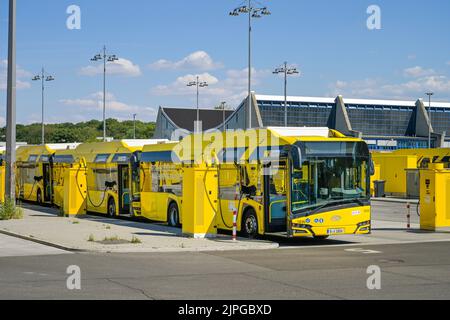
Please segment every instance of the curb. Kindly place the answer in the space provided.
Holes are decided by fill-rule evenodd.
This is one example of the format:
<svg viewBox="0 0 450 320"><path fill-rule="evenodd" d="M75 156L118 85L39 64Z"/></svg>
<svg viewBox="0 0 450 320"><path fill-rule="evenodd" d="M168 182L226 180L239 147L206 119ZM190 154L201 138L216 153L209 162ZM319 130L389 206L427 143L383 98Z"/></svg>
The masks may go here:
<svg viewBox="0 0 450 320"><path fill-rule="evenodd" d="M140 251L117 251L117 252L105 250L97 250L75 249L59 245L46 241L6 231L0 229L0 234L13 237L47 246L52 247L57 249L74 253L98 253L102 254L115 253L138 253L142 251ZM270 243L272 244L271 248L268 244L267 248L247 248L231 249L227 248L213 249L206 248L189 250L171 250L143 251L141 253L160 253L183 252L200 252L204 253L213 252L236 251L259 250L272 250L277 249L280 247L278 243Z"/></svg>
<svg viewBox="0 0 450 320"><path fill-rule="evenodd" d="M76 253L82 253L91 252L86 250L76 249L70 248L59 245L42 240L41 240L27 236L25 236L18 234L12 233L4 230L0 230L0 234L21 239L24 240L29 241L43 245L66 251Z"/></svg>

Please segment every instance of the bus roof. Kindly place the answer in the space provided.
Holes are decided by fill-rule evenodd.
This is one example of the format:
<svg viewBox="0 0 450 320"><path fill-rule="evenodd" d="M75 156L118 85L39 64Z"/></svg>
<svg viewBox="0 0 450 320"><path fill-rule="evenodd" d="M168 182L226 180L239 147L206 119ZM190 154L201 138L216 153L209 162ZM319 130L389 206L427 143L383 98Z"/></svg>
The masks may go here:
<svg viewBox="0 0 450 320"><path fill-rule="evenodd" d="M16 161L21 162L27 162L31 154L32 155L40 156L43 155L50 155L54 154L58 150L72 150L78 146L78 144L48 144L44 145L32 145L22 146L17 148L16 157Z"/></svg>

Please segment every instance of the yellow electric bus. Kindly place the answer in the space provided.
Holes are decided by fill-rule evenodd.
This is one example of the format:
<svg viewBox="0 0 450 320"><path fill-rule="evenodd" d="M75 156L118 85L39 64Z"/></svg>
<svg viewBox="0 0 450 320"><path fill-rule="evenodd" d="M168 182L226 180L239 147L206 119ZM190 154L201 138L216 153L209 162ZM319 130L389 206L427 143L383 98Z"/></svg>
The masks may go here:
<svg viewBox="0 0 450 320"><path fill-rule="evenodd" d="M87 188L86 192L87 200L87 212L103 214L113 217L120 216L133 216L133 210L131 205L132 201L135 197L139 197L140 186L139 185L139 155L144 145L163 143L168 140L121 140L119 141L81 144L76 151L77 157L82 158L87 167Z"/></svg>
<svg viewBox="0 0 450 320"><path fill-rule="evenodd" d="M53 154L58 150L64 150L77 148L78 144L48 144L39 146L22 146L17 149L16 160L16 192L18 199L26 201L35 202L39 204L45 204L49 205L53 204L53 195L52 160Z"/></svg>
<svg viewBox="0 0 450 320"><path fill-rule="evenodd" d="M157 145L148 145L144 146L140 159L139 169L140 183L140 196L135 198L133 205L135 216L140 216L149 220L167 223L171 226L175 227L180 226L182 219L181 215L182 193L182 185L183 173L182 168L179 163L172 162L173 149L179 144L175 143L166 143Z"/></svg>
<svg viewBox="0 0 450 320"><path fill-rule="evenodd" d="M164 150L147 148L141 158L152 165L141 165L148 176L154 178L153 198L157 192L162 197L152 208L152 217L156 216L162 221L166 221L173 226L183 222L180 201L183 196L176 193L182 183L182 172L183 167L199 161L209 163L218 170L218 189L219 199L210 199L211 203L217 200L219 204L216 214L216 223L219 230L231 230L233 226L233 212L237 210L237 229L244 235L250 237L273 233L283 234L290 237L305 237L326 238L332 235L355 234L368 234L371 230L370 182L371 164L369 150L366 143L360 139L348 138L336 131L325 128L269 128L236 132L210 133L188 136L178 144ZM167 166L174 174L169 178L161 179L161 174ZM209 190L215 186L208 186Z"/></svg>

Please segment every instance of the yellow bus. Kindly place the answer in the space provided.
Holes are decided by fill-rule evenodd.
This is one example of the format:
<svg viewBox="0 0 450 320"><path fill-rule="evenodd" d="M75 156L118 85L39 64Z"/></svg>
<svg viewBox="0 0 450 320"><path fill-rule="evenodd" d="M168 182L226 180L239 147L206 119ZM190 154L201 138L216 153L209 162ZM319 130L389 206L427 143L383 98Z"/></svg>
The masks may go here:
<svg viewBox="0 0 450 320"><path fill-rule="evenodd" d="M18 199L26 201L35 202L39 204L45 204L49 205L53 204L53 189L52 166L52 155L58 150L74 149L78 144L46 144L48 145L34 146L22 146L17 149L16 170L16 192Z"/></svg>
<svg viewBox="0 0 450 320"><path fill-rule="evenodd" d="M171 226L176 227L181 225L182 219L181 215L182 195L182 181L183 175L182 168L179 164L172 161L173 149L179 144L175 143L165 143L167 144L151 145L144 146L140 159L140 196L133 205L135 209L135 215L140 216L149 220L167 223Z"/></svg>
<svg viewBox="0 0 450 320"><path fill-rule="evenodd" d="M325 128L268 128L234 132L202 134L200 139L195 135L187 137L178 144L161 150L146 148L142 155L141 165L152 183L152 197L160 197L149 210L153 219L167 222L171 225L182 224L182 215L180 201L182 197L177 191L182 189L182 168L195 161L208 162L218 170L218 209L216 213L216 223L219 230L232 230L234 211L237 211L237 228L243 235L251 237L273 233L283 234L290 237L303 237L326 238L332 235L355 234L368 234L371 230L370 182L371 164L369 150L366 143L360 139L348 138L336 131ZM200 141L200 154L196 154L196 149L194 141ZM169 178L162 177L164 172L172 172ZM143 189L148 190L150 182L147 182ZM215 199L209 199L213 204ZM209 190L215 186L208 186ZM142 207L146 206L143 200Z"/></svg>
<svg viewBox="0 0 450 320"><path fill-rule="evenodd" d="M118 141L81 144L76 150L77 156L83 158L87 168L87 212L103 214L113 217L120 216L130 216L134 213L131 204L134 197L138 197L140 189L139 182L139 163L138 159L144 145L148 145L166 142L168 140L122 140Z"/></svg>

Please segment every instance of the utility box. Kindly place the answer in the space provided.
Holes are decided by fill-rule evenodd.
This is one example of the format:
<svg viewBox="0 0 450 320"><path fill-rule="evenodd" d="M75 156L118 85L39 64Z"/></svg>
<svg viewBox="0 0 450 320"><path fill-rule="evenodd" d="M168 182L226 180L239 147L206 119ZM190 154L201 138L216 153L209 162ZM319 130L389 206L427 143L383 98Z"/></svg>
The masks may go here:
<svg viewBox="0 0 450 320"><path fill-rule="evenodd" d="M424 230L435 231L441 228L450 228L450 169L444 169L444 164L430 164L430 168L420 170L420 185L421 183L420 197L421 229Z"/></svg>
<svg viewBox="0 0 450 320"><path fill-rule="evenodd" d="M74 216L82 215L86 214L87 202L86 204L87 193L87 189L86 168L72 168L66 170L64 177L64 194L63 207L65 215Z"/></svg>
<svg viewBox="0 0 450 320"><path fill-rule="evenodd" d="M374 181L374 190L375 198L382 198L386 197L385 188L386 181L382 180L376 180L378 181Z"/></svg>
<svg viewBox="0 0 450 320"><path fill-rule="evenodd" d="M418 199L420 196L420 187L419 170L417 169L407 169L406 171L407 185L407 198L412 199Z"/></svg>
<svg viewBox="0 0 450 320"><path fill-rule="evenodd" d="M183 179L182 218L183 224L182 228L183 234L197 239L206 238L214 238L217 234L216 214L218 209L218 173L217 168L207 167L205 163L202 165L184 168Z"/></svg>

